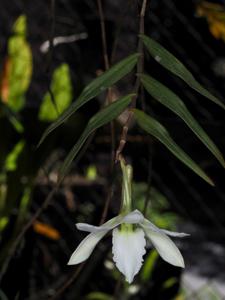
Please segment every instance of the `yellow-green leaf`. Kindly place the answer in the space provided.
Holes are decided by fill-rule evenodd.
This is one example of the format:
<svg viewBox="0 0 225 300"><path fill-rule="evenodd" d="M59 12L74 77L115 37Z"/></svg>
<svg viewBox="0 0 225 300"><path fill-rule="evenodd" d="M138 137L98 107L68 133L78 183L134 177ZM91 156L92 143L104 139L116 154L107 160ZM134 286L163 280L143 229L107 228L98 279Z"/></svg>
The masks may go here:
<svg viewBox="0 0 225 300"><path fill-rule="evenodd" d="M62 64L54 71L51 86L51 91L53 95L55 103L52 102L51 96L49 92L45 95L42 103L40 107L39 116L40 121L45 121L50 122L55 120L61 114L66 110L71 103L72 99L72 85L71 81L69 68L67 64Z"/></svg>
<svg viewBox="0 0 225 300"><path fill-rule="evenodd" d="M160 64L168 70L183 80L192 88L198 92L224 109L225 109L225 105L217 98L208 91L200 84L197 81L191 73L176 57L163 47L157 42L150 38L144 35L141 35L141 39L143 40L144 44L153 58Z"/></svg>
<svg viewBox="0 0 225 300"><path fill-rule="evenodd" d="M178 96L165 86L153 78L147 75L141 75L141 80L144 86L148 93L162 104L179 116L196 135L205 145L218 160L224 168L225 166L224 158L221 153L217 147L211 139L195 119L191 114L182 100Z"/></svg>
<svg viewBox="0 0 225 300"><path fill-rule="evenodd" d="M67 156L59 172L59 183L62 180L68 171L72 162L89 136L93 132L100 127L110 122L122 113L126 107L131 103L132 97L136 94L130 94L119 99L101 110L90 119L85 129L77 142L71 150Z"/></svg>
<svg viewBox="0 0 225 300"><path fill-rule="evenodd" d="M16 170L17 166L17 161L19 156L23 150L25 145L25 141L24 140L20 140L14 147L11 152L10 152L6 158L5 165L5 170L8 171L12 171Z"/></svg>
<svg viewBox="0 0 225 300"><path fill-rule="evenodd" d="M59 118L48 127L42 136L38 145L39 146L50 133L55 129L62 124L82 106L89 101L105 90L110 87L123 77L129 73L133 69L137 62L139 54L134 54L129 56L113 66L107 71L95 79L89 84L85 87L81 94L78 98Z"/></svg>
<svg viewBox="0 0 225 300"><path fill-rule="evenodd" d="M21 110L23 108L25 101L25 94L29 86L31 80L32 72L32 54L31 49L29 45L26 40L26 17L23 15L16 20L13 30L14 30L13 35L8 42L8 58L7 62L8 66L7 78L3 79L7 82L7 87L8 91L5 94L6 99L2 99L12 110L17 111Z"/></svg>
<svg viewBox="0 0 225 300"><path fill-rule="evenodd" d="M166 128L162 125L155 119L151 117L143 112L139 110L135 109L134 111L134 115L137 122L140 127L160 141L163 144L182 162L194 172L211 185L215 185L212 181L200 167L181 149L175 142L171 137L169 133Z"/></svg>

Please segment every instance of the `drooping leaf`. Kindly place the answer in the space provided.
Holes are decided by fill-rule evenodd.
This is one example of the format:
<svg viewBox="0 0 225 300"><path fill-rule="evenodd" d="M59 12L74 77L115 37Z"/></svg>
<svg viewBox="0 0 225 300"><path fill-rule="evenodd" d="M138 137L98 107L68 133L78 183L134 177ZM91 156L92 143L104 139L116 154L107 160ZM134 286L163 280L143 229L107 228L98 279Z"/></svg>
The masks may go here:
<svg viewBox="0 0 225 300"><path fill-rule="evenodd" d="M83 145L92 132L93 132L100 127L110 122L122 113L124 110L130 103L135 94L131 94L121 98L109 105L104 108L92 117L89 121L85 129L77 142L71 150L67 156L59 172L59 178L58 182L62 182L61 181L64 177L68 171L73 160L76 156Z"/></svg>
<svg viewBox="0 0 225 300"><path fill-rule="evenodd" d="M224 158L221 153L217 147L211 139L191 114L184 103L178 96L165 86L153 78L147 75L141 75L141 80L144 86L148 93L162 104L179 116L189 127L219 161L224 168L225 166Z"/></svg>
<svg viewBox="0 0 225 300"><path fill-rule="evenodd" d="M13 28L13 36L9 38L8 45L8 56L5 62L4 70L2 76L2 87L1 94L3 102L9 106L12 110L17 111L21 110L23 108L25 101L25 94L29 86L31 80L32 70L32 54L31 49L29 45L26 40L26 17L22 14L17 20Z"/></svg>
<svg viewBox="0 0 225 300"><path fill-rule="evenodd" d="M54 71L51 86L51 91L54 97L55 102L55 106L52 101L51 96L49 92L45 95L42 103L40 107L39 115L39 119L42 121L46 121L48 122L56 120L58 116L59 115L65 111L71 103L72 99L72 85L71 81L69 68L67 64L62 64Z"/></svg>
<svg viewBox="0 0 225 300"><path fill-rule="evenodd" d="M113 66L107 71L95 79L89 84L86 86L79 97L57 120L48 127L42 136L38 145L39 146L50 133L59 126L63 123L83 105L114 84L127 74L133 69L137 62L139 54L134 54L129 56Z"/></svg>
<svg viewBox="0 0 225 300"><path fill-rule="evenodd" d="M153 58L160 64L168 70L183 80L192 88L198 92L224 109L225 109L225 104L224 104L217 98L208 91L199 83L197 81L187 68L172 54L163 47L157 42L150 38L144 35L141 35L142 41L143 39L144 44Z"/></svg>
<svg viewBox="0 0 225 300"><path fill-rule="evenodd" d="M143 112L139 110L135 109L134 111L134 115L137 122L140 127L160 141L163 144L182 162L187 166L194 172L211 185L215 185L212 181L198 165L179 147L171 137L169 133L166 128L162 125L155 119L151 117Z"/></svg>

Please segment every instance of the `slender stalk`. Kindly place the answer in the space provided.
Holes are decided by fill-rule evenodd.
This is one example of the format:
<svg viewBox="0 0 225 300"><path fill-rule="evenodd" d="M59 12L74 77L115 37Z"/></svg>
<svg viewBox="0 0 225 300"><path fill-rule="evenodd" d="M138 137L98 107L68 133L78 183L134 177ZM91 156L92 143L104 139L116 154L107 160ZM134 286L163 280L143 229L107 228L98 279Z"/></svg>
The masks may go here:
<svg viewBox="0 0 225 300"><path fill-rule="evenodd" d="M105 68L106 71L110 68L110 65L108 53L108 49L106 36L105 19L101 0L97 0L98 11L100 20L101 32L102 48L104 60ZM113 192L113 183L111 183L108 188L107 197L103 210L100 222L100 224L104 223L105 219L106 219L110 203L112 198ZM111 145L111 172L113 175L114 171L114 164L115 144L115 128L113 120L112 122L110 122ZM110 87L108 90L107 97L107 101L109 105L112 101L112 90Z"/></svg>
<svg viewBox="0 0 225 300"><path fill-rule="evenodd" d="M33 224L36 219L40 216L44 209L48 206L54 195L58 189L59 184L57 184L53 190L49 193L48 197L47 197L42 205L35 213L27 223L22 229L20 233L16 238L9 250L8 254L1 269L0 276L0 281L1 281L4 274L7 269L9 263L18 246L25 234L28 230Z"/></svg>
<svg viewBox="0 0 225 300"><path fill-rule="evenodd" d="M97 0L98 9L100 21L101 30L102 42L103 55L104 59L105 69L108 70L110 66L109 61L107 47L106 33L105 24L105 19L102 6L102 2L101 0Z"/></svg>
<svg viewBox="0 0 225 300"><path fill-rule="evenodd" d="M72 276L62 285L62 288L61 286L54 295L54 296L50 298L50 300L54 300L58 299L61 295L75 280L81 272L83 269L85 265L85 263L83 263L77 268L76 269L76 270Z"/></svg>
<svg viewBox="0 0 225 300"><path fill-rule="evenodd" d="M130 109L130 111L127 120L124 126L123 127L120 139L119 145L116 151L115 162L118 162L120 154L121 154L125 146L127 138L127 134L131 123L133 118L133 114L132 109L136 107L137 96L139 91L140 86L141 84L139 76L137 76L134 88L134 92L137 94L133 97ZM140 55L137 65L137 73L139 74L143 73L144 67L144 61L143 44L142 40L139 38L137 50ZM143 0L140 15L139 30L139 34L144 34L144 20L147 4L147 0Z"/></svg>
<svg viewBox="0 0 225 300"><path fill-rule="evenodd" d="M108 53L108 49L106 36L105 19L101 0L97 0L98 11L100 20L101 32L102 48L104 60L105 70L108 70L110 67L110 65ZM111 140L111 169L113 169L113 165L115 149L115 128L113 120L111 123L110 121ZM107 97L107 101L109 105L112 101L112 90L110 87L108 90Z"/></svg>

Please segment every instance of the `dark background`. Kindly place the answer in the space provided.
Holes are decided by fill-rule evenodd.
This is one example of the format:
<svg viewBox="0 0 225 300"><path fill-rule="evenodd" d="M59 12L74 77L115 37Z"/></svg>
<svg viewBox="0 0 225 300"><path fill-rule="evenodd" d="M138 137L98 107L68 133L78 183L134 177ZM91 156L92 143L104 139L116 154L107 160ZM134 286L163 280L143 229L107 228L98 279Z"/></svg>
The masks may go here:
<svg viewBox="0 0 225 300"><path fill-rule="evenodd" d="M36 173L42 165L50 172L55 170L79 136L86 122L100 107L105 95L81 108L78 114L54 132L44 146L35 152L35 147L47 124L39 124L37 115L40 104L50 83L53 70L64 61L69 65L75 98L89 81L96 76L97 70L104 70L102 51L100 25L96 1L80 1L64 0L56 1L55 14L52 14L50 1L1 0L0 21L0 60L2 69L7 52L7 41L12 33L12 26L19 15L26 14L28 23L28 41L31 45L33 56L33 70L32 81L26 95L26 106L20 114L25 128L24 137L29 147L29 164ZM224 280L225 201L224 170L179 118L145 95L146 111L151 113L166 126L177 143L202 167L215 183L215 188L209 186L179 162L158 142L151 140L149 149L149 143L128 141L124 153L134 168L134 178L136 182L148 181L151 177L151 182L169 201L171 210L179 215L183 221L182 229L192 233L191 237L181 243L188 270L209 279ZM83 235L76 231L74 225L80 219L89 223L99 224L110 175L110 140L109 126L97 132L91 144L79 162L73 169L50 205L39 218L42 222L50 224L61 232L61 238L57 243L36 233L30 229L11 260L0 286L8 299L47 299L52 295L74 274L76 268L66 266L69 257ZM200 83L224 102L225 83L225 63L224 40L215 38L210 31L206 18L197 16L198 1L183 0L159 1L151 0L148 5L145 21L145 33L158 41L184 63ZM224 130L225 132L224 111L192 90L179 79L171 75L150 58L146 52L145 70L177 93L223 153L225 149ZM108 48L113 63L136 51L138 27L138 10L142 1L108 1L103 1L106 21ZM118 293L115 289L116 283L104 267L102 256L106 257L110 244L110 237L101 245L89 264L84 268L71 286L58 299L84 299L88 292L95 290L112 294ZM179 270L169 266L160 260L155 270L153 283L149 282L133 299L149 299L149 294L154 295L152 299L173 299L178 285L163 294L159 287L163 276L168 277L172 274L178 276ZM66 36L87 31L88 38L79 42L60 44L46 54L41 53L40 45L53 36ZM30 211L33 212L41 205L51 188L46 179L38 173L34 189ZM74 180L75 176L83 176L87 166L94 163L104 181L89 184L85 181ZM118 87L119 92L124 93L132 88L133 78L122 80ZM116 198L117 190L111 203L109 217L117 213L119 204ZM9 150L18 139L17 133L10 133L10 140L7 145ZM7 123L1 123L1 140L5 140ZM143 133L134 125L129 135L135 137ZM5 232L1 242L3 246L11 232L10 226ZM12 175L12 180L20 180L21 172ZM12 211L10 225L16 215L15 207ZM216 246L223 250L218 254L214 251ZM121 129L117 123L118 137ZM224 1L215 1L224 6ZM148 168L150 160L153 166ZM115 38L117 43L114 49Z"/></svg>

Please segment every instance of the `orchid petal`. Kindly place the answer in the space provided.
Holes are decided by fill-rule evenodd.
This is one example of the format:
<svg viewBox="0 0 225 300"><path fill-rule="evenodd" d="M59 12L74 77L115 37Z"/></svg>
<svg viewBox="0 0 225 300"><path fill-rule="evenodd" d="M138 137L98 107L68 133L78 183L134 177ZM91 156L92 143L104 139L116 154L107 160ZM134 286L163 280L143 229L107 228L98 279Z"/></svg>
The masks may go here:
<svg viewBox="0 0 225 300"><path fill-rule="evenodd" d="M190 234L184 233L175 232L162 229L161 230L161 231L170 236L174 237L178 237L182 238L183 237L190 236Z"/></svg>
<svg viewBox="0 0 225 300"><path fill-rule="evenodd" d="M144 235L144 231L141 229L137 229L134 231L122 231L114 228L113 233L113 246L112 250L113 254L113 259L119 271L125 275L127 281L130 283L132 282L134 277L139 271L142 265L143 259L142 258L146 251L145 252L146 241Z"/></svg>
<svg viewBox="0 0 225 300"><path fill-rule="evenodd" d="M77 223L76 226L78 230L89 232L100 232L105 230L109 230L113 229L123 223L136 224L137 224L143 221L144 219L143 215L138 210L134 210L134 211L124 216L120 215L111 219L102 225L100 226L95 226L85 223Z"/></svg>
<svg viewBox="0 0 225 300"><path fill-rule="evenodd" d="M77 223L76 226L78 230L88 232L92 232L101 231L98 226L91 225L86 223Z"/></svg>
<svg viewBox="0 0 225 300"><path fill-rule="evenodd" d="M142 222L143 222L144 218L143 214L138 210L137 209L133 211L125 216L124 215L123 222L123 223L138 224Z"/></svg>
<svg viewBox="0 0 225 300"><path fill-rule="evenodd" d="M159 233L161 232L173 237L181 237L179 238L189 236L189 234L184 233L180 233L166 230L158 228L158 227L148 220L146 219L144 219L141 223L140 225L145 229L151 229L151 230Z"/></svg>
<svg viewBox="0 0 225 300"><path fill-rule="evenodd" d="M166 261L172 265L184 268L184 261L182 256L179 250L175 244L166 234L161 231L156 231L145 227L144 230L146 234L147 237L149 238L153 245L156 249L161 257Z"/></svg>
<svg viewBox="0 0 225 300"><path fill-rule="evenodd" d="M93 251L98 242L103 238L108 231L109 230L103 230L105 231L98 232L94 232L89 234L78 246L71 256L69 261L68 264L69 265L79 264L89 258L89 257Z"/></svg>

